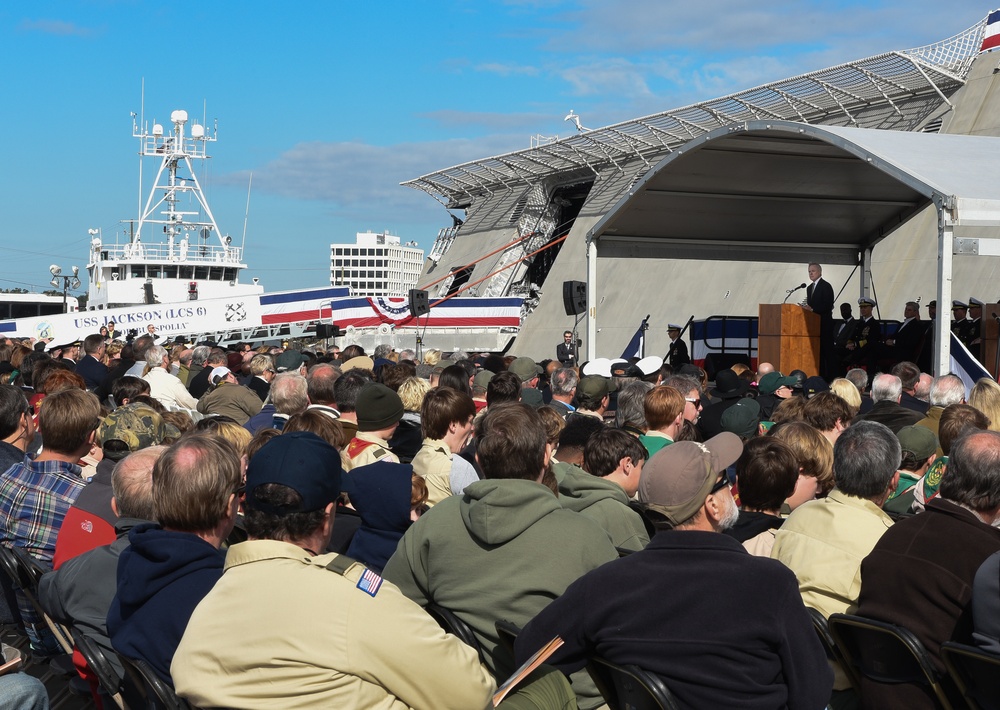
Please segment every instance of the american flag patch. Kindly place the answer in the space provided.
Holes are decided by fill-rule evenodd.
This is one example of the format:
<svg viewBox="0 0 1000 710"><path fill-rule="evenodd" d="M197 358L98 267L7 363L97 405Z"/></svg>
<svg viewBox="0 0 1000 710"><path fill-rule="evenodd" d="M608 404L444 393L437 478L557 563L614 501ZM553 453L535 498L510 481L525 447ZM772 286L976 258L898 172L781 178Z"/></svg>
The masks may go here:
<svg viewBox="0 0 1000 710"><path fill-rule="evenodd" d="M366 568L356 587L374 597L377 593L383 582L382 578L377 574Z"/></svg>

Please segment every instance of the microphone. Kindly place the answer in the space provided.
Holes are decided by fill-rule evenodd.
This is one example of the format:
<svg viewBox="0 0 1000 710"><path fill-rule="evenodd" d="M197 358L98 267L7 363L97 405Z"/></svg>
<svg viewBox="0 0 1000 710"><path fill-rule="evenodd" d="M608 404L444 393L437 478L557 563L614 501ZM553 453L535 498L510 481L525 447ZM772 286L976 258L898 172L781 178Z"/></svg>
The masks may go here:
<svg viewBox="0 0 1000 710"><path fill-rule="evenodd" d="M807 284L804 282L796 287L792 289L787 290L786 292L785 303L789 296L796 291L801 289L806 288Z"/></svg>

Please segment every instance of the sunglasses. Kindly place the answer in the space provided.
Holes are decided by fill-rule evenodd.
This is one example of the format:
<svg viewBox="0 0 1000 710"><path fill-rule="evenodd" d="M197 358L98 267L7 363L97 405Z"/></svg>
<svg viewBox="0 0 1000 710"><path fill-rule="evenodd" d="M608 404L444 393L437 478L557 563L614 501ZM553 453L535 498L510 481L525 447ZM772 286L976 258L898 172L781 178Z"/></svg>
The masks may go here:
<svg viewBox="0 0 1000 710"><path fill-rule="evenodd" d="M730 486L728 477L724 471L721 478L712 488L711 487L709 494L714 494L724 488Z"/></svg>
<svg viewBox="0 0 1000 710"><path fill-rule="evenodd" d="M697 408L701 406L702 400L699 398L685 398L685 401L691 403Z"/></svg>

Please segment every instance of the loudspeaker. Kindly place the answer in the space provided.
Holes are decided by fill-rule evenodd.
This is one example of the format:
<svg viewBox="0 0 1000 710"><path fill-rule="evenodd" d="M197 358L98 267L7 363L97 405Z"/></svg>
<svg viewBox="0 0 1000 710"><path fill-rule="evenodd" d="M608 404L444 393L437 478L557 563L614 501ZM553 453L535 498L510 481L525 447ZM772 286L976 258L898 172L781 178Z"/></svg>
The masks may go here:
<svg viewBox="0 0 1000 710"><path fill-rule="evenodd" d="M409 306L409 312L412 317L428 314L430 310L428 294L428 290L412 289L408 292Z"/></svg>
<svg viewBox="0 0 1000 710"><path fill-rule="evenodd" d="M145 304L154 304L155 300L152 283L144 283L143 287L144 293L144 300Z"/></svg>
<svg viewBox="0 0 1000 710"><path fill-rule="evenodd" d="M318 324L316 328L316 337L324 339L341 337L342 334L339 325L323 324Z"/></svg>
<svg viewBox="0 0 1000 710"><path fill-rule="evenodd" d="M563 284L563 296L566 315L576 315L587 312L587 283L579 281L565 281Z"/></svg>

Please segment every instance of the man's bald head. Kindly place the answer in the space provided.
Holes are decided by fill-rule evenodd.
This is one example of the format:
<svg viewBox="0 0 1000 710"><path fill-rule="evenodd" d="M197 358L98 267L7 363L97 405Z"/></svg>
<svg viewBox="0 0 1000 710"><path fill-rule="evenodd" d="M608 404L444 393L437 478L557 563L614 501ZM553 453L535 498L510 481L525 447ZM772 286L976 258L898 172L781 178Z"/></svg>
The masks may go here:
<svg viewBox="0 0 1000 710"><path fill-rule="evenodd" d="M119 516L144 520L155 520L152 487L152 471L156 462L167 448L166 446L152 446L132 453L117 463L112 474L112 487L116 511Z"/></svg>

